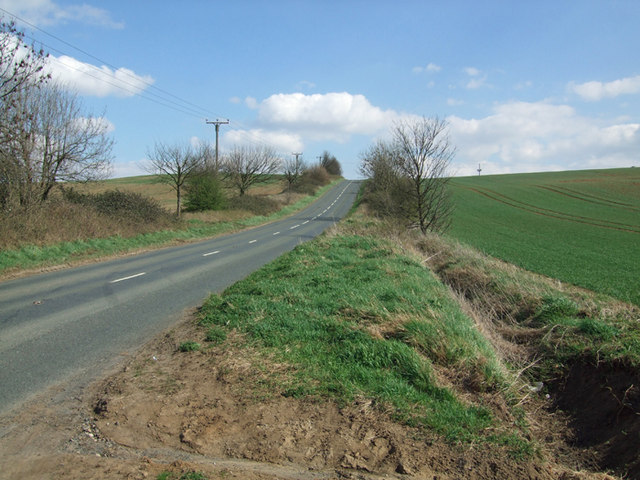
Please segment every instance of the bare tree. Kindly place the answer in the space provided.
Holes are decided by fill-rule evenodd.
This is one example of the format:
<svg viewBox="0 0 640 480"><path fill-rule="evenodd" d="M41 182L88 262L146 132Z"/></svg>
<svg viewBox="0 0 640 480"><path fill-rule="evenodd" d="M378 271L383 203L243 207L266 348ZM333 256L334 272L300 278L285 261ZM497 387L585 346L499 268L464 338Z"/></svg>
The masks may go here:
<svg viewBox="0 0 640 480"><path fill-rule="evenodd" d="M12 180L4 201L25 206L35 202L45 201L53 187L60 181L85 181L105 178L110 170L113 141L108 135L109 125L103 118L84 114L77 96L54 84L26 87L13 94L12 118L17 121L3 132L3 140L0 144L0 171Z"/></svg>
<svg viewBox="0 0 640 480"><path fill-rule="evenodd" d="M15 186L24 186L21 182L25 172L19 169L14 157L16 133L16 127L21 128L28 119L24 117L25 110L19 106L24 96L24 90L41 85L49 79L49 75L44 73L44 67L46 55L43 51L27 46L24 42L24 34L16 29L14 22L7 22L0 18L0 205L7 207L16 203L20 203L20 195Z"/></svg>
<svg viewBox="0 0 640 480"><path fill-rule="evenodd" d="M305 169L305 164L303 160L299 159L298 155L296 155L295 158L289 158L284 161L282 165L282 171L287 182L288 189L290 190L293 185L298 182L303 173Z"/></svg>
<svg viewBox="0 0 640 480"><path fill-rule="evenodd" d="M391 189L399 175L398 168L396 168L395 161L392 149L389 144L380 140L361 155L361 162L360 171L369 181L370 189L387 191Z"/></svg>
<svg viewBox="0 0 640 480"><path fill-rule="evenodd" d="M10 208L16 205L27 206L32 203L46 200L52 188L60 181L71 181L90 180L105 177L109 171L113 141L108 135L108 123L102 118L85 114L77 96L50 81L50 77L44 70L47 56L44 52L24 44L24 34L18 31L13 24L0 19L0 204Z"/></svg>
<svg viewBox="0 0 640 480"><path fill-rule="evenodd" d="M0 18L0 101L4 104L11 104L11 97L26 86L37 85L46 81L50 78L49 74L44 73L44 66L47 55L42 49L38 50L33 46L26 45L24 41L24 33L17 30L13 22L7 22Z"/></svg>
<svg viewBox="0 0 640 480"><path fill-rule="evenodd" d="M423 118L419 120L398 122L392 130L392 138L390 142L379 141L362 154L360 171L368 180L366 187L365 199L377 213L383 215L400 216L409 220L411 226L417 226L424 234L428 231L444 231L449 227L452 207L448 186L450 176L448 170L451 161L455 153L455 149L449 141L446 122L437 118Z"/></svg>
<svg viewBox="0 0 640 480"><path fill-rule="evenodd" d="M113 139L108 136L109 126L103 116L99 117L83 114L78 96L55 85L51 85L40 90L31 103L33 110L37 112L36 129L38 136L38 189L41 199L45 200L53 186L60 181L88 181L106 178L110 172Z"/></svg>
<svg viewBox="0 0 640 480"><path fill-rule="evenodd" d="M234 187L238 189L240 195L244 195L251 185L269 180L270 176L279 170L281 162L273 149L268 147L242 147L236 146L227 154L223 160L221 169L226 178L230 180Z"/></svg>
<svg viewBox="0 0 640 480"><path fill-rule="evenodd" d="M146 152L150 162L143 167L149 172L158 175L158 180L168 184L176 191L176 216L180 218L181 210L181 204L183 188L188 178L200 171L204 168L207 157L205 148L200 149L196 149L189 145L181 144L168 145L168 144L157 142L152 149Z"/></svg>
<svg viewBox="0 0 640 480"><path fill-rule="evenodd" d="M397 165L392 146L387 142L379 141L361 154L360 172L367 180L365 194L365 199L372 207L374 213L384 216L398 216L404 213L403 205L407 204L406 183L406 179L403 179Z"/></svg>
<svg viewBox="0 0 640 480"><path fill-rule="evenodd" d="M392 132L394 165L400 174L408 180L411 187L408 193L412 201L407 206L406 214L422 232L446 230L450 224L452 206L447 185L450 179L449 166L455 154L455 147L451 144L448 134L448 126L446 121L437 118L423 118L414 122L402 121L397 123Z"/></svg>

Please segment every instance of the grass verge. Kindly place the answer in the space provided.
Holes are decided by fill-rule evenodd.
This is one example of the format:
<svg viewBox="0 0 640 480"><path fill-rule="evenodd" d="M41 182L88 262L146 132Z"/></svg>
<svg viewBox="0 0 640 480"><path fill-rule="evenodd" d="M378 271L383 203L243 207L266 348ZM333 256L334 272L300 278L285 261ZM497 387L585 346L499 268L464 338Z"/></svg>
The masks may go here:
<svg viewBox="0 0 640 480"><path fill-rule="evenodd" d="M456 393L455 389L439 384L440 370L456 371L461 383L477 393L497 392L505 382L503 370L490 345L479 332L470 318L464 315L449 291L415 258L397 253L391 242L363 235L327 235L299 247L218 295L213 295L202 308L201 324L210 331L235 332L234 338L244 338L249 346L263 350L267 357L293 366L293 373L280 381L280 393L285 396L330 398L346 404L361 396L371 398L382 409L391 410L398 420L433 431L454 442L490 442L509 446L515 456L532 452L532 446L510 422L502 423L493 417L489 408Z"/></svg>
<svg viewBox="0 0 640 480"><path fill-rule="evenodd" d="M307 196L292 204L268 216L255 216L239 221L209 222L195 219L189 222L185 228L163 230L135 235L130 237L114 236L62 242L45 246L27 245L19 249L8 249L0 251L0 275L20 270L55 266L73 262L78 262L150 248L169 245L173 243L195 241L241 230L245 228L252 227L280 219L305 208L338 182L334 182L321 188L313 195Z"/></svg>
<svg viewBox="0 0 640 480"><path fill-rule="evenodd" d="M541 370L540 377L554 378L568 366L577 361L587 360L595 364L623 364L635 369L640 369L640 309L634 305L618 301L606 295L589 291L519 269L509 264L491 258L463 245L440 237L432 236L421 240L417 245L431 259L429 263L443 281L474 305L475 309L504 327L516 328L511 335L527 336L535 341L539 364L534 370Z"/></svg>

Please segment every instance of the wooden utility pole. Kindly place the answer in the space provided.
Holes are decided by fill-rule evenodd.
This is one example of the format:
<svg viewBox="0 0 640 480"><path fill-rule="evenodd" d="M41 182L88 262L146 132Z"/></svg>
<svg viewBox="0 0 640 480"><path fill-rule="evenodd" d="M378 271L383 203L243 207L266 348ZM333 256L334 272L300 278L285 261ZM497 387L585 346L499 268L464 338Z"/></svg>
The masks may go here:
<svg viewBox="0 0 640 480"><path fill-rule="evenodd" d="M298 158L298 157L302 155L302 152L292 152L292 156L293 154L296 158L296 174L297 172L299 163Z"/></svg>
<svg viewBox="0 0 640 480"><path fill-rule="evenodd" d="M216 142L215 147L215 167L216 175L219 171L218 148L219 126L222 124L229 124L229 119L222 121L217 119L216 121L210 121L206 120L206 123L215 125Z"/></svg>

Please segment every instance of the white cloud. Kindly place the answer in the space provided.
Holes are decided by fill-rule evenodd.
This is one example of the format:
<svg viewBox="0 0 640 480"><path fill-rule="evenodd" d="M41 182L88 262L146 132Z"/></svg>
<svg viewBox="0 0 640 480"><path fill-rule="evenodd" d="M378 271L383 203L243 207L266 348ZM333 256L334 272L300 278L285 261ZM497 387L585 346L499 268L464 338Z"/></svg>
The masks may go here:
<svg viewBox="0 0 640 480"><path fill-rule="evenodd" d="M302 151L304 147L303 141L300 135L291 132L256 128L258 129L237 129L227 130L222 134L221 143L223 148L230 148L236 145L252 144L255 145L264 145L272 147L279 152L283 152Z"/></svg>
<svg viewBox="0 0 640 480"><path fill-rule="evenodd" d="M449 117L451 137L458 150L457 164L477 168L478 163L482 164L485 173L502 173L590 168L608 168L632 165L640 147L640 124L631 123L621 124L604 124L596 120L578 115L572 107L565 105L555 105L543 102L530 103L524 102L513 102L496 106L493 114L481 119L465 119L455 116Z"/></svg>
<svg viewBox="0 0 640 480"><path fill-rule="evenodd" d="M0 7L35 25L45 26L75 21L88 24L110 28L119 29L124 28L124 24L113 20L109 12L101 8L92 6L85 3L60 6L52 0L0 0Z"/></svg>
<svg viewBox="0 0 640 480"><path fill-rule="evenodd" d="M466 67L464 70L467 75L472 76L479 76L481 72L481 71L474 67Z"/></svg>
<svg viewBox="0 0 640 480"><path fill-rule="evenodd" d="M413 67L412 71L415 73L423 73L421 72L436 73L440 71L441 71L442 67L438 65L433 63L430 63L424 67L423 66L419 66Z"/></svg>
<svg viewBox="0 0 640 480"><path fill-rule="evenodd" d="M469 89L473 90L478 89L482 87L487 86L486 80L486 76L484 77L471 79L466 85L466 88Z"/></svg>
<svg viewBox="0 0 640 480"><path fill-rule="evenodd" d="M605 83L594 81L578 84L571 82L568 86L569 91L577 94L584 99L590 101L597 101L606 98L614 98L620 95L640 93L640 75L637 76L624 78Z"/></svg>
<svg viewBox="0 0 640 480"><path fill-rule="evenodd" d="M447 100L447 105L452 106L459 106L464 104L464 101L459 99L449 98Z"/></svg>
<svg viewBox="0 0 640 480"><path fill-rule="evenodd" d="M468 67L464 69L465 72L470 78L466 85L466 88L471 90L478 89L482 87L488 86L487 82L487 75L482 73L483 72L474 67Z"/></svg>
<svg viewBox="0 0 640 480"><path fill-rule="evenodd" d="M299 90L308 90L312 89L316 87L316 84L312 82L306 80L302 80L304 81L299 82L297 86L298 91Z"/></svg>
<svg viewBox="0 0 640 480"><path fill-rule="evenodd" d="M287 94L275 94L262 101L258 107L260 124L303 134L315 140L323 139L344 142L348 140L351 135L358 134L371 135L386 130L394 120L398 118L398 114L391 110L383 110L374 106L362 95L355 95L345 92L307 95L301 93Z"/></svg>
<svg viewBox="0 0 640 480"><path fill-rule="evenodd" d="M355 135L375 137L386 134L396 120L414 116L401 114L391 110L384 110L371 104L363 95L356 95L345 92L307 95L301 93L283 94L275 94L261 101L248 97L244 102L257 110L257 118L254 128L228 129L223 133L222 143L226 149L236 144L265 144L273 147L280 152L303 151L310 142L331 142L346 143Z"/></svg>
<svg viewBox="0 0 640 480"><path fill-rule="evenodd" d="M515 90L523 90L531 88L533 86L533 82L531 81L522 81L524 82L517 83L514 87Z"/></svg>
<svg viewBox="0 0 640 480"><path fill-rule="evenodd" d="M257 100L253 97L248 96L248 97L245 98L245 103L247 106L249 108L254 110L258 108L258 104Z"/></svg>
<svg viewBox="0 0 640 480"><path fill-rule="evenodd" d="M64 55L59 57L52 56L48 57L48 69L54 79L83 95L90 95L100 97L110 96L127 97L139 94L155 81L149 76L141 76L126 68L121 68L114 70L106 66L97 67Z"/></svg>

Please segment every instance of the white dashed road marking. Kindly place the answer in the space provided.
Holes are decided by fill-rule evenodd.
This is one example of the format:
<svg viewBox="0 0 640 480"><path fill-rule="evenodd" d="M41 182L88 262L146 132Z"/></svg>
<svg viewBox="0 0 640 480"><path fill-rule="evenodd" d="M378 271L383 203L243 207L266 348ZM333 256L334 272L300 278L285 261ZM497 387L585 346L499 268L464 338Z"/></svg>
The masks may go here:
<svg viewBox="0 0 640 480"><path fill-rule="evenodd" d="M125 277L111 281L110 283L116 283L127 280L135 278L146 274L146 272L142 272L137 274Z"/></svg>

